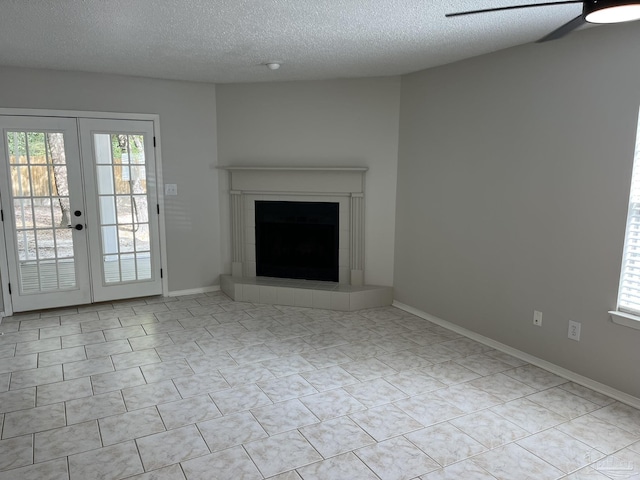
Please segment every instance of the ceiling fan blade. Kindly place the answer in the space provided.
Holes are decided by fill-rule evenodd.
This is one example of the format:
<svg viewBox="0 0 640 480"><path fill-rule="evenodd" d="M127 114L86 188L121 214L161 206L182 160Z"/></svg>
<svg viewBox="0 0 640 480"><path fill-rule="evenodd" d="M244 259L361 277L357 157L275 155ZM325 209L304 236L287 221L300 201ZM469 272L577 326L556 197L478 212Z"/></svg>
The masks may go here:
<svg viewBox="0 0 640 480"><path fill-rule="evenodd" d="M580 14L579 16L571 20L563 25L542 38L536 41L536 43L541 43L561 38L568 34L572 31L588 22Z"/></svg>
<svg viewBox="0 0 640 480"><path fill-rule="evenodd" d="M453 17L476 14L492 12L512 10L519 9L548 6L568 4L583 3L583 0L569 0L565 1L558 1L541 3L520 5L516 5L484 9L452 13L446 14L445 17Z"/></svg>

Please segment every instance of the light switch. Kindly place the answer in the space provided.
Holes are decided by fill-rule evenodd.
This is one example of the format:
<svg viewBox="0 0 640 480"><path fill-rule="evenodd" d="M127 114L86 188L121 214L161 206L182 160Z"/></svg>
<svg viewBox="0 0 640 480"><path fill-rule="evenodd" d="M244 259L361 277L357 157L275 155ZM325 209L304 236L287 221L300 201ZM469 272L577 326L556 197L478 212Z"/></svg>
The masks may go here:
<svg viewBox="0 0 640 480"><path fill-rule="evenodd" d="M165 195L168 196L175 196L178 194L177 191L177 184L165 184Z"/></svg>

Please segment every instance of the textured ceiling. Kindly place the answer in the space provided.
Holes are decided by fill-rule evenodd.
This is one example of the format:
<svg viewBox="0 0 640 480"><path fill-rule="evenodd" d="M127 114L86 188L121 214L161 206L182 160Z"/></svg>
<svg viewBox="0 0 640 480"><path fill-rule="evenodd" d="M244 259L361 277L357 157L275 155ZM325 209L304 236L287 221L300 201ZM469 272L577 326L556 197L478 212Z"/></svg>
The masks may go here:
<svg viewBox="0 0 640 480"><path fill-rule="evenodd" d="M399 75L533 41L580 14L581 5L563 5L446 19L444 13L463 10L528 3L532 0L456 0L441 2L429 0L6 0L0 0L0 65L97 72L217 83L321 79ZM263 65L268 62L282 62L282 68L273 72Z"/></svg>

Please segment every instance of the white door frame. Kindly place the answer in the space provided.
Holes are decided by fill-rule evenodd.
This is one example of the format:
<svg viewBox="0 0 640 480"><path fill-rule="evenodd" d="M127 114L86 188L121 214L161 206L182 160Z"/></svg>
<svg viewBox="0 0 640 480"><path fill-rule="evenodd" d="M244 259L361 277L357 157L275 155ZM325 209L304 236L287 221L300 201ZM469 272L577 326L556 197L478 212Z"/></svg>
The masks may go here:
<svg viewBox="0 0 640 480"><path fill-rule="evenodd" d="M154 133L157 187L157 200L160 207L159 224L160 258L163 271L162 281L162 295L167 297L169 293L168 286L167 255L166 250L166 232L164 200L164 185L162 173L162 163L160 129L160 119L158 114L144 114L88 111L64 110L5 108L0 108L0 115L5 116L85 118L125 120L141 120L152 121ZM3 304L3 311L0 316L9 316L13 314L13 310L9 288L9 269L5 239L4 235L0 235L0 274ZM2 222L2 229L5 234L5 222ZM3 211L8 210L3 206Z"/></svg>

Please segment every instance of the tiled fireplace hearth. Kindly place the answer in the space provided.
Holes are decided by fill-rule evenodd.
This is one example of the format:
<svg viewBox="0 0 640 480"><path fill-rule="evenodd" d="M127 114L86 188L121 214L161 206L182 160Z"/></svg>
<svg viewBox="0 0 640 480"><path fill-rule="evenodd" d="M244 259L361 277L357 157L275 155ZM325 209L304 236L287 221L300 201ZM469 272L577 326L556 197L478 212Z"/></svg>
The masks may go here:
<svg viewBox="0 0 640 480"><path fill-rule="evenodd" d="M221 282L222 290L235 300L259 303L291 305L342 310L354 310L389 305L392 301L392 287L364 286L364 207L365 167L309 168L277 167L220 167L230 172L231 242L232 274L223 276ZM268 202L329 203L337 205L339 214L338 229L338 282L321 282L310 280L260 277L256 276L256 202Z"/></svg>

